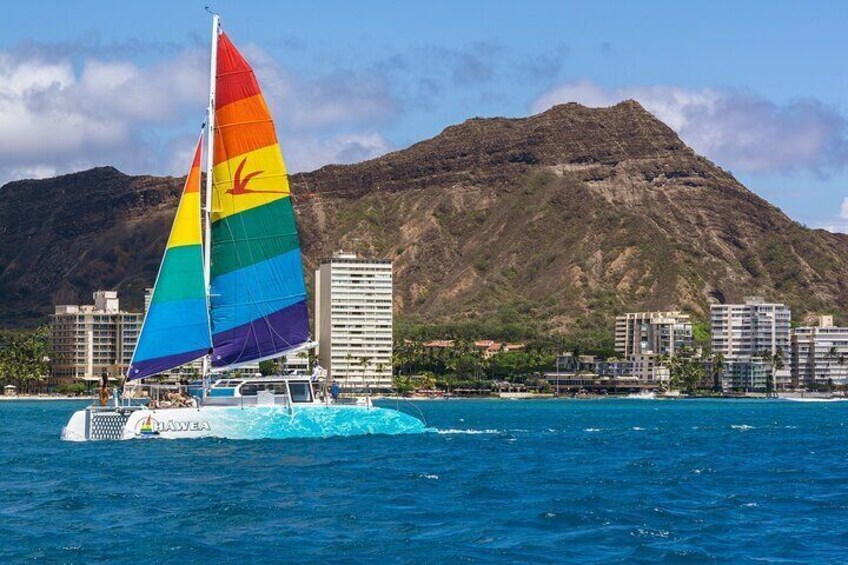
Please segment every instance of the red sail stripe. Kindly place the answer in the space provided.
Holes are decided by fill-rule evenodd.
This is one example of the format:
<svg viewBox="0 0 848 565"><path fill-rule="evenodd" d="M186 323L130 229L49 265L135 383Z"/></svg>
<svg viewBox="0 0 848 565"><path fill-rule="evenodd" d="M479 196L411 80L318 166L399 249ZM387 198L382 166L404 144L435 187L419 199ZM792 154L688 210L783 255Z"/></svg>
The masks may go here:
<svg viewBox="0 0 848 565"><path fill-rule="evenodd" d="M252 69L243 57L225 34L221 32L218 42L216 84L216 108L220 108L239 100L260 94L260 90Z"/></svg>

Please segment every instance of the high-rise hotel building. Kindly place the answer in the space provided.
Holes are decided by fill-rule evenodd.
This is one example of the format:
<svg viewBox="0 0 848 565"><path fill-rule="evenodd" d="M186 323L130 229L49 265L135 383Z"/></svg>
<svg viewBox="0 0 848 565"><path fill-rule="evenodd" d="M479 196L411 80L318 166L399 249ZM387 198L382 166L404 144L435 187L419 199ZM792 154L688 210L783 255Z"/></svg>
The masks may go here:
<svg viewBox="0 0 848 565"><path fill-rule="evenodd" d="M121 311L117 291L98 291L93 294L94 305L58 305L50 319L52 339L51 376L52 384L69 384L75 381L99 380L104 371L112 378L118 378L124 375L130 363L143 320L143 314Z"/></svg>
<svg viewBox="0 0 848 565"><path fill-rule="evenodd" d="M791 312L788 306L778 303L768 303L759 297L746 297L743 304L711 304L711 342L713 355L722 355L726 361L724 389L751 390L764 390L770 369L763 355L779 355L783 361L784 368L778 371L775 383L779 389L790 385L790 336Z"/></svg>
<svg viewBox="0 0 848 565"><path fill-rule="evenodd" d="M627 313L616 317L615 336L615 352L628 359L643 355L674 355L684 348L692 347L693 343L692 325L689 315L677 311Z"/></svg>
<svg viewBox="0 0 848 565"><path fill-rule="evenodd" d="M344 389L359 391L389 390L392 386L392 315L392 260L359 258L354 254L341 251L321 261L315 275L315 333L319 342L319 364L328 371L330 377Z"/></svg>
<svg viewBox="0 0 848 565"><path fill-rule="evenodd" d="M803 326L793 328L791 342L792 372L792 386L841 385L848 385L848 328L835 326L832 316L820 316L818 326Z"/></svg>

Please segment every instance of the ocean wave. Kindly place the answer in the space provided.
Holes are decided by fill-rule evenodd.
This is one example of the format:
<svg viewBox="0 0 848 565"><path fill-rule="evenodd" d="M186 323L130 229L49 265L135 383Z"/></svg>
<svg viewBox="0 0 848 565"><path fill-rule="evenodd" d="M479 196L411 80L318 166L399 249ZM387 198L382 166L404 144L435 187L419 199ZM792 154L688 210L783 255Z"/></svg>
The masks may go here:
<svg viewBox="0 0 848 565"><path fill-rule="evenodd" d="M730 426L733 430L734 429L742 431L747 431L755 428L753 427L755 426L745 425L747 424L737 425L735 424Z"/></svg>
<svg viewBox="0 0 848 565"><path fill-rule="evenodd" d="M631 536L638 537L646 537L659 538L664 539L670 537L670 532L666 530L658 530L646 528L637 528L635 531L631 532Z"/></svg>

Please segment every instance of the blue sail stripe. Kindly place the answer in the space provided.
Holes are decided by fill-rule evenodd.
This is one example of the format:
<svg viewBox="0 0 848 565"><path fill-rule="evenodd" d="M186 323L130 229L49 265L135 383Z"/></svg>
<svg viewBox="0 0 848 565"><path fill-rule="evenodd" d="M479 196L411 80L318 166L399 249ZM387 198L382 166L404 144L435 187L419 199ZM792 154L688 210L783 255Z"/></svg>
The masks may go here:
<svg viewBox="0 0 848 565"><path fill-rule="evenodd" d="M211 282L212 326L213 334L218 334L272 314L305 299L306 291L302 271L300 248L288 252L235 271L213 278Z"/></svg>
<svg viewBox="0 0 848 565"><path fill-rule="evenodd" d="M134 356L134 363L181 353L210 348L209 333L206 323L206 298L183 300L151 304L147 314L144 326L144 339L138 343Z"/></svg>

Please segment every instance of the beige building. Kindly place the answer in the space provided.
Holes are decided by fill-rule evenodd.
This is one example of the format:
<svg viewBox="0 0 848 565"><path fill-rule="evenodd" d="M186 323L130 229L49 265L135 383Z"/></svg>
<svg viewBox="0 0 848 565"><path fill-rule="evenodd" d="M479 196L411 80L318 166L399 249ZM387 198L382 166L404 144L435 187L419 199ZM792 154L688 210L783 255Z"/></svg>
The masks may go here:
<svg viewBox="0 0 848 565"><path fill-rule="evenodd" d="M631 356L630 361L632 365L632 376L636 377L640 383L659 386L668 386L670 382L670 372L668 367L658 363L657 355L649 353L647 354L640 354Z"/></svg>
<svg viewBox="0 0 848 565"><path fill-rule="evenodd" d="M392 388L392 327L393 323L392 300L392 260L358 258L355 254L339 251L330 258L322 259L315 276L315 333L319 342L318 362L343 389L356 390L388 390Z"/></svg>
<svg viewBox="0 0 848 565"><path fill-rule="evenodd" d="M796 327L792 330L791 341L792 381L793 386L838 385L848 385L848 328L834 326L833 316L821 316L817 326Z"/></svg>
<svg viewBox="0 0 848 565"><path fill-rule="evenodd" d="M650 312L628 313L616 317L615 338L615 348L617 353L628 359L637 356L650 354L659 355L673 355L682 348L692 346L692 327L689 315L675 310L665 312Z"/></svg>
<svg viewBox="0 0 848 565"><path fill-rule="evenodd" d="M94 305L58 305L50 319L52 339L51 384L68 384L78 381L98 381L104 371L112 378L121 378L129 366L142 324L143 314L121 311L117 291L98 291L93 294Z"/></svg>

